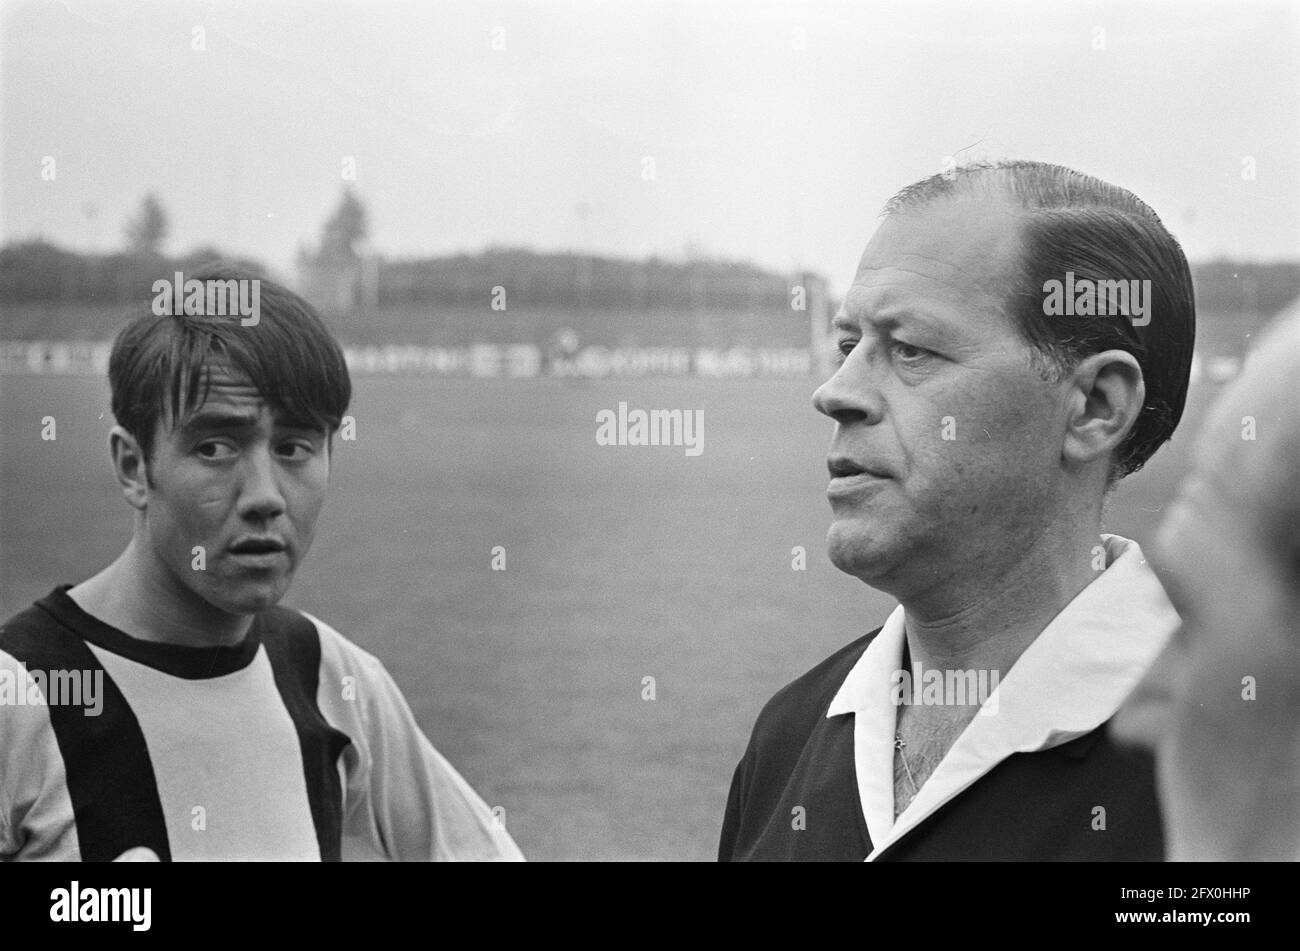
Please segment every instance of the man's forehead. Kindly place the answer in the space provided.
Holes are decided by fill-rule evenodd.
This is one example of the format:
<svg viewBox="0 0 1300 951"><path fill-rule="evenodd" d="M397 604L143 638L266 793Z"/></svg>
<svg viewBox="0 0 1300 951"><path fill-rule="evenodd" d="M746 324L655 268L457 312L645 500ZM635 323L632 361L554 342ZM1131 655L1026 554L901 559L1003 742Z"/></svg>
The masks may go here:
<svg viewBox="0 0 1300 951"><path fill-rule="evenodd" d="M245 411L257 411L268 405L266 399L247 375L236 369L222 364L204 366L198 398L201 402L191 407L182 407L189 413L215 406L237 407Z"/></svg>
<svg viewBox="0 0 1300 951"><path fill-rule="evenodd" d="M272 407L247 375L227 364L214 363L203 366L193 404L189 403L188 385L181 385L179 413L171 413L171 393L165 397L168 410L159 421L164 429L185 430L218 418L232 420L237 417L256 423L265 414L274 415Z"/></svg>
<svg viewBox="0 0 1300 951"><path fill-rule="evenodd" d="M988 296L1000 305L1018 264L1022 247L1021 222L1009 200L995 198L943 199L916 210L893 214L882 223L865 248L845 306L858 302L876 307L898 302L906 305L921 297L953 302L967 299L973 294Z"/></svg>

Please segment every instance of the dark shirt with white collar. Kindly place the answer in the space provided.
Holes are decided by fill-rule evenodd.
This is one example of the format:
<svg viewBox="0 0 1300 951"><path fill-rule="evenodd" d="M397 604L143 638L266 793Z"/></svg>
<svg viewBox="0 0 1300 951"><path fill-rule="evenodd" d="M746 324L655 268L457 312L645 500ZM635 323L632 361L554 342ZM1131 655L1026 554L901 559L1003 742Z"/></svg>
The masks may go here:
<svg viewBox="0 0 1300 951"><path fill-rule="evenodd" d="M890 673L901 666L905 639L903 610L898 607L882 628L850 644L779 692L762 710L732 782L719 849L720 860L915 860L1106 861L1163 859L1164 847L1152 756L1119 747L1108 738L1107 723L1165 645L1180 621L1135 542L1104 535L1108 567L1047 626L1004 677L983 709L961 735L911 803L895 820L893 813L893 734L896 712L890 692Z"/></svg>

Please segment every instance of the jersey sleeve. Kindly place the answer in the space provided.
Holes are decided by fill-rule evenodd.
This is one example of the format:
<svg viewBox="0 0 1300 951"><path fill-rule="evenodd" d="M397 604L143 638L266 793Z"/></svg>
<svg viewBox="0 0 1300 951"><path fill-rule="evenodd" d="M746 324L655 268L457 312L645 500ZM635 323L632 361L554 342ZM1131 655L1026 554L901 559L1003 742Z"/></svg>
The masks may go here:
<svg viewBox="0 0 1300 951"><path fill-rule="evenodd" d="M353 745L344 753L342 767L345 795L342 858L346 859L384 859L396 861L522 861L523 857L501 820L423 734L398 687L380 661L349 642L322 622L312 617L320 634L322 654L318 701L328 721L350 737Z"/></svg>
<svg viewBox="0 0 1300 951"><path fill-rule="evenodd" d="M14 860L77 860L79 856L72 806L67 789L62 758L42 695L33 684L24 665L6 652L0 649L0 862Z"/></svg>

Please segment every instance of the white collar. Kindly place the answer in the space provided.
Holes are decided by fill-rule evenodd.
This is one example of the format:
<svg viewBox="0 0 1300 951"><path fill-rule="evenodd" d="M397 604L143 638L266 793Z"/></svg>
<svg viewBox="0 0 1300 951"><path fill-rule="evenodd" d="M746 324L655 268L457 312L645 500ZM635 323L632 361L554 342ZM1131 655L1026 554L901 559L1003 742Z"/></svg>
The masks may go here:
<svg viewBox="0 0 1300 951"><path fill-rule="evenodd" d="M1111 718L1160 652L1181 622L1136 542L1114 535L1102 535L1108 567L1058 614L1019 657L983 706L988 709L996 701L996 716L977 715L965 729L904 812L894 821L893 773L896 709L891 696L891 676L901 668L905 638L904 609L898 605L849 673L829 707L827 717L855 713L855 767L862 808L873 847L870 860L1013 753L1048 749L1085 735Z"/></svg>

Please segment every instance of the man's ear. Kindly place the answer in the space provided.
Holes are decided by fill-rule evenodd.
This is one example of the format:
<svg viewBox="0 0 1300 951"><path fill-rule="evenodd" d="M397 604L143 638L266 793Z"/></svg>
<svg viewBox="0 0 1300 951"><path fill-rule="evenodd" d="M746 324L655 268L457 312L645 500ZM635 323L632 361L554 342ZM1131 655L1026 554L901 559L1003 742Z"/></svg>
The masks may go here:
<svg viewBox="0 0 1300 951"><path fill-rule="evenodd" d="M147 471L147 463L140 445L133 435L119 425L115 425L109 433L109 447L116 476L123 489L125 498L132 507L143 512L147 507L150 486Z"/></svg>
<svg viewBox="0 0 1300 951"><path fill-rule="evenodd" d="M1062 453L1067 462L1082 466L1099 459L1113 459L1121 444L1137 422L1145 401L1145 384L1141 368L1133 355L1121 350L1108 350L1083 359L1069 378L1066 427Z"/></svg>

